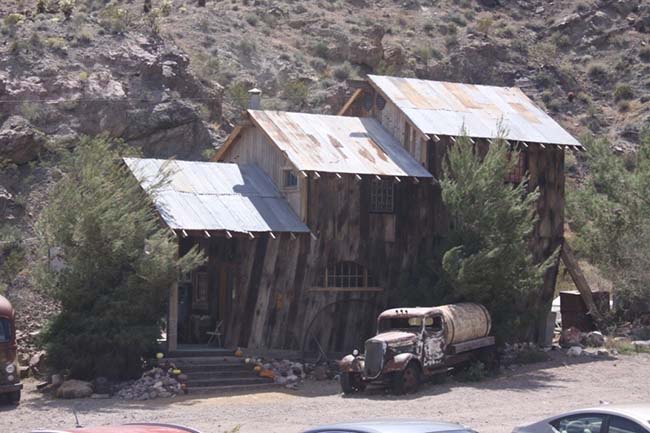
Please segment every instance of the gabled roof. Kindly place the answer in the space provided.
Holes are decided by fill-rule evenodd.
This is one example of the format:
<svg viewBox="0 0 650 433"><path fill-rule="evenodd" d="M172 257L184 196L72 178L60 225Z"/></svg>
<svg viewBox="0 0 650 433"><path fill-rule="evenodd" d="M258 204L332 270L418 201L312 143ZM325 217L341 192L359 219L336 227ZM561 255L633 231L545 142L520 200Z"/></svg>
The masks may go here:
<svg viewBox="0 0 650 433"><path fill-rule="evenodd" d="M581 147L580 143L548 115L534 104L520 89L514 88L433 81L409 78L369 75L369 82L387 99L395 104L423 134L430 135L459 136L464 127L469 137L490 139L499 138L499 122L504 129L504 138L509 140L536 143L564 145Z"/></svg>
<svg viewBox="0 0 650 433"><path fill-rule="evenodd" d="M287 157L298 170L332 173L345 173L350 174L431 178L431 174L416 161L384 127L376 119L300 113L248 110L250 118Z"/></svg>
<svg viewBox="0 0 650 433"><path fill-rule="evenodd" d="M159 213L166 224L174 230L226 231L244 233L267 232L283 232L308 233L309 229L300 219L282 196L270 178L256 165L152 159L124 158L126 164L145 190L150 194ZM161 182L163 172L168 176L165 183L151 192L151 188Z"/></svg>

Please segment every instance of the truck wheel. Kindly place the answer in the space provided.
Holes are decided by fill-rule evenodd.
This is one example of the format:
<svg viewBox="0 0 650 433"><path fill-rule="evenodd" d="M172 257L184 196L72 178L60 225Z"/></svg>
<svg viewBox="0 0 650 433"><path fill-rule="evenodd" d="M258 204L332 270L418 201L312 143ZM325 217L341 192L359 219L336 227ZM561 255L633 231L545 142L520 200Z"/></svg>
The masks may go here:
<svg viewBox="0 0 650 433"><path fill-rule="evenodd" d="M17 391L16 391L9 393L9 400L10 402L15 404L19 403L19 402L21 398L21 391L19 390Z"/></svg>
<svg viewBox="0 0 650 433"><path fill-rule="evenodd" d="M499 361L497 352L495 346L480 349L477 355L477 359L484 364L486 370L490 371L494 371L498 370L499 366Z"/></svg>
<svg viewBox="0 0 650 433"><path fill-rule="evenodd" d="M417 392L421 383L421 370L418 364L414 362L410 362L404 370L394 373L392 380L391 387L392 392L398 395Z"/></svg>
<svg viewBox="0 0 650 433"><path fill-rule="evenodd" d="M362 381L360 373L342 373L340 377L340 381L342 392L345 394L352 394L364 391L367 385Z"/></svg>

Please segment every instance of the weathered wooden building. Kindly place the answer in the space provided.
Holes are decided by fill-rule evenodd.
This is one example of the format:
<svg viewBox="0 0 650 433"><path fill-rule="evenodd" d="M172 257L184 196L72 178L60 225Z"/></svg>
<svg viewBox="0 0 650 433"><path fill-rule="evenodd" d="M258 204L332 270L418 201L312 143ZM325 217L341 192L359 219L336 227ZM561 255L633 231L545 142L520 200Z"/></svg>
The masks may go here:
<svg viewBox="0 0 650 433"><path fill-rule="evenodd" d="M526 171L530 172L530 188L540 187L538 207L540 218L531 247L538 258L546 257L562 242L564 209L564 151L569 148L580 148L580 144L517 89L447 83L389 77L369 76L337 116L250 110L211 163L130 159L125 161L145 188L161 170L170 169L170 183L152 197L165 223L178 234L181 254L198 243L210 258L206 266L184 277L171 290L167 341L172 351L178 343L205 343L207 334L219 324L225 347L301 350L319 345L329 351L349 350L373 332L375 315L387 306L388 299L398 291L401 277L445 235L447 224L438 185L444 151L463 130L480 145L487 146L500 135L523 152L516 169L506 181L519 181ZM551 269L540 293L550 303L557 269Z"/></svg>

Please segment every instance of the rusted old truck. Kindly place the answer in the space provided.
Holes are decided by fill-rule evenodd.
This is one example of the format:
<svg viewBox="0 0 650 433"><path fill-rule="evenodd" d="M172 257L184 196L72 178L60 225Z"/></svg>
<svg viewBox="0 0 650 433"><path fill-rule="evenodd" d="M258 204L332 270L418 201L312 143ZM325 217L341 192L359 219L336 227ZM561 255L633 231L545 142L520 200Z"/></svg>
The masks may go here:
<svg viewBox="0 0 650 433"><path fill-rule="evenodd" d="M22 386L16 362L16 357L17 349L15 327L15 313L13 308L9 301L4 297L0 295L0 397L4 394L8 395L10 401L16 403L20 400Z"/></svg>
<svg viewBox="0 0 650 433"><path fill-rule="evenodd" d="M363 356L357 348L340 361L341 375L340 380L342 391L347 394L363 391L369 383L388 385L395 394L415 392L423 380L438 373L446 372L452 367L475 360L480 360L486 363L493 363L495 359L495 348L494 337L489 336L491 328L491 316L483 305L472 303L460 303L433 307L399 308L388 309L378 316L377 335L365 341L365 352Z"/></svg>

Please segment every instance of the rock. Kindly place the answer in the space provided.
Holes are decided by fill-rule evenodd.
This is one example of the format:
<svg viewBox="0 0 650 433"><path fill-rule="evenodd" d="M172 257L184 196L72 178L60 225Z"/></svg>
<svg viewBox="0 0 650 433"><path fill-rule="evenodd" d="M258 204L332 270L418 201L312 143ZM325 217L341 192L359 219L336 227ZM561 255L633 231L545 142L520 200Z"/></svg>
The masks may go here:
<svg viewBox="0 0 650 433"><path fill-rule="evenodd" d="M581 356L583 353L583 349L579 346L571 346L567 351L567 355L571 357Z"/></svg>
<svg viewBox="0 0 650 433"><path fill-rule="evenodd" d="M85 398L90 397L93 393L93 389L91 383L74 379L63 382L56 392L56 398L70 399Z"/></svg>
<svg viewBox="0 0 650 433"><path fill-rule="evenodd" d="M593 347L602 347L605 343L605 338L601 332L597 331L593 331L582 335L581 340L582 344Z"/></svg>
<svg viewBox="0 0 650 433"><path fill-rule="evenodd" d="M321 365L314 367L313 374L315 379L319 381L322 381L327 379L328 378L328 374L327 367Z"/></svg>
<svg viewBox="0 0 650 433"><path fill-rule="evenodd" d="M367 66L374 68L379 65L382 60L384 53L382 46L371 42L365 39L357 41L352 41L349 47L349 57L353 63Z"/></svg>
<svg viewBox="0 0 650 433"><path fill-rule="evenodd" d="M18 116L11 116L5 121L0 129L0 158L16 164L24 164L36 158L45 143L45 136L28 122L25 118Z"/></svg>
<svg viewBox="0 0 650 433"><path fill-rule="evenodd" d="M567 329L563 329L560 335L560 339L559 344L560 342L561 347L566 348L574 346L579 346L581 338L581 331L574 327L572 327Z"/></svg>
<svg viewBox="0 0 650 433"><path fill-rule="evenodd" d="M599 356L604 357L608 357L610 356L610 352L606 349L598 349L597 354Z"/></svg>
<svg viewBox="0 0 650 433"><path fill-rule="evenodd" d="M405 54L403 48L398 45L389 45L384 48L383 53L383 57L386 67L401 68L405 64L406 60Z"/></svg>
<svg viewBox="0 0 650 433"><path fill-rule="evenodd" d="M635 340L637 341L633 341L632 343L638 351L639 347L640 348L650 349L650 340Z"/></svg>
<svg viewBox="0 0 650 433"><path fill-rule="evenodd" d="M89 397L92 399L108 399L110 398L110 394L106 393L102 394L98 393L94 393Z"/></svg>

